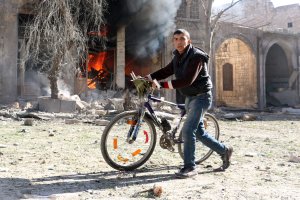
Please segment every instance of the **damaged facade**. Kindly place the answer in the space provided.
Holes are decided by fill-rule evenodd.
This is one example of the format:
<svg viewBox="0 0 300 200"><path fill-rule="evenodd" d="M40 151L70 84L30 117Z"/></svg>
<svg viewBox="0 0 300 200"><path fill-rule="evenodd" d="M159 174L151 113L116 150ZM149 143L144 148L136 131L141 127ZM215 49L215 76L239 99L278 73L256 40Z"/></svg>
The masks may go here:
<svg viewBox="0 0 300 200"><path fill-rule="evenodd" d="M300 25L299 18L300 4L287 5L275 8L270 0L256 1L244 0L228 11L220 20L220 26L216 34L213 50L213 66L215 87L216 104L238 107L246 107L263 108L267 106L295 106L299 104L299 97L300 87L299 83L300 37Z"/></svg>
<svg viewBox="0 0 300 200"><path fill-rule="evenodd" d="M216 106L224 106L263 108L269 106L279 106L286 105L293 106L299 104L300 84L299 76L300 42L300 26L299 17L300 5L292 5L275 8L269 0L244 0L229 11L221 18L214 40L212 49L210 73L214 84L214 102ZM22 56L21 43L23 38L20 33L21 27L20 14L28 14L30 0L26 1L19 0L7 1L0 1L0 56L0 104L10 103L19 100L17 98L30 99L40 95L44 95L41 86L37 87L26 78L27 74L20 66L19 60ZM132 69L137 74L145 75L163 66L172 59L172 49L171 36L165 38L164 45L158 53L143 59L137 59L133 52L125 53L125 46L132 44L125 39L130 36L130 31L138 31L137 27L132 26L126 30L125 26L119 26L115 32L115 36L112 40L114 44L104 52L100 49L94 49L90 54L92 62L113 67L106 68L105 85L102 89L126 88L128 76ZM205 17L200 0L183 0L177 11L176 22L176 27L185 28L190 31L193 44L200 47L204 45L201 38L205 37L197 31L206 28L202 21ZM74 73L74 78L68 83L72 85L72 94L78 94L90 89L85 78L79 77ZM169 100L175 100L175 93L169 91L165 94ZM99 68L95 69L100 72Z"/></svg>

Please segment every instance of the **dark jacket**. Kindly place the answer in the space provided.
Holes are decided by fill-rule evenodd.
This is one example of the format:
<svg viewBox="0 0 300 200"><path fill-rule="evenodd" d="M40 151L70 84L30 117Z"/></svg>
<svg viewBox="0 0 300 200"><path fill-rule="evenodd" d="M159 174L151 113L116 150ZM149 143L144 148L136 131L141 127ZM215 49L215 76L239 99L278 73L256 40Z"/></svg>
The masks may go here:
<svg viewBox="0 0 300 200"><path fill-rule="evenodd" d="M177 50L173 51L174 56L171 62L165 67L155 72L150 75L152 79L162 80L174 74L175 74L176 79L171 81L160 82L163 88L176 89L182 94L186 96L193 96L210 91L212 87L212 83L209 76L207 67L208 55L202 50L191 45L189 45L184 53L180 55Z"/></svg>

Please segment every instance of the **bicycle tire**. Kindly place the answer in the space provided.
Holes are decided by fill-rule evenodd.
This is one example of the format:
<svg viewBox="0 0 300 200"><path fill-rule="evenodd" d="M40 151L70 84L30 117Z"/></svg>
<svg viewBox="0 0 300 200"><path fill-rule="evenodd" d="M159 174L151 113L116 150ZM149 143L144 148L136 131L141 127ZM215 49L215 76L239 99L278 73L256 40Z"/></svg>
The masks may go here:
<svg viewBox="0 0 300 200"><path fill-rule="evenodd" d="M138 111L126 111L115 116L106 127L103 132L101 139L101 149L102 155L107 164L116 169L122 171L130 171L135 169L139 167L145 163L149 159L153 152L155 148L156 142L156 130L151 118L145 115L143 120L142 120L136 140L131 144L126 141L128 133L132 125L129 121L133 119L133 117L138 115Z"/></svg>
<svg viewBox="0 0 300 200"><path fill-rule="evenodd" d="M195 158L196 156L195 162L196 164L200 164L201 163L210 157L213 152L210 148L206 147L202 142L197 139L196 138ZM218 140L219 140L220 131L219 129L219 125L217 120L213 115L209 113L205 113L204 118L206 120L205 129L207 129L208 133L209 133L213 136ZM178 144L178 150L180 155L183 160L184 158L183 147L183 143L182 132L180 129L179 140L182 141L182 142Z"/></svg>

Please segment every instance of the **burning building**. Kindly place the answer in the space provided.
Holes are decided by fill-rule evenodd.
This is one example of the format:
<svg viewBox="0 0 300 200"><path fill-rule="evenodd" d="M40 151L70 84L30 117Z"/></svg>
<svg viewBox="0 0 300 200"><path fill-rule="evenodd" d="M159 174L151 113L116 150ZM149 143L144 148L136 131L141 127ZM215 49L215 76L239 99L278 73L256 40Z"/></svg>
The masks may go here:
<svg viewBox="0 0 300 200"><path fill-rule="evenodd" d="M91 76L100 82L98 87L105 87L104 82L109 83L106 87L112 88L124 88L130 84L130 72L134 71L138 74L143 75L148 74L156 68L160 68L162 65L161 61L163 52L160 50L164 43L164 39L168 36L175 26L175 19L176 13L181 1L179 0L173 0L169 1L165 0L137 1L128 1L108 1L108 10L105 18L107 19L106 26L104 31L108 39L106 50L101 49L101 45L94 44L90 46L88 70L93 73L98 73L99 77L98 79L93 75ZM89 85L96 87L92 77ZM173 6L167 6L170 2ZM156 15L161 17L153 17Z"/></svg>
<svg viewBox="0 0 300 200"><path fill-rule="evenodd" d="M213 90L215 105L220 106L246 107L263 108L269 105L299 105L300 88L299 71L300 43L299 34L300 30L296 15L300 9L298 5L275 8L270 0L243 0L236 8L229 12L220 19L219 28L216 32L212 48L210 74L215 86ZM89 32L91 40L89 44L89 51L86 57L87 62L79 65L79 70L73 70L72 74L67 66L63 71L65 84L70 87L69 91L74 94L94 89L102 90L124 88L130 86L129 73L133 70L136 74L145 75L164 66L172 57L172 46L170 34L176 27L184 28L190 31L194 46L206 47L205 39L207 32L199 30L208 30L205 13L200 0L127 0L121 1L109 0L106 26L99 32ZM32 99L42 95L47 95L49 88L47 80L39 73L21 67L21 62L24 51L21 47L24 41L22 21L31 15L32 0L5 0L0 2L0 56L0 103L7 103L15 101L19 98L25 99ZM105 49L98 40L97 37L105 35L107 38ZM175 92L167 91L164 95L170 100L175 100Z"/></svg>
<svg viewBox="0 0 300 200"><path fill-rule="evenodd" d="M180 4L180 0L172 0L172 8L166 5L171 2L165 0L137 1L119 1L109 0L107 9L105 24L100 31L90 31L88 34L90 39L89 44L88 55L86 55L86 63L81 63L76 67L80 70L70 70L69 64L66 59L63 69L63 77L64 85L68 85L71 93L81 93L87 90L94 89L104 90L126 88L132 83L128 81L130 72L134 70L137 74L144 75L156 68L161 68L162 53L159 49L163 44L165 38L175 26L174 19L176 15L176 11ZM41 71L38 63L31 63L29 59L26 64L22 63L23 56L25 53L23 46L26 40L24 33L26 22L30 21L34 15L32 9L35 5L35 1L18 1L12 2L4 1L2 8L11 7L13 12L4 12L8 17L11 13L15 12L15 18L3 22L3 27L10 26L11 23L16 25L18 29L11 27L16 35L9 41L14 41L18 37L17 50L20 52L16 52L15 46L10 48L15 50L14 55L8 57L18 56L18 62L15 69L10 69L15 73L16 77L10 77L14 82L11 87L1 87L1 102L4 103L14 101L19 97L25 99L31 99L41 95L46 95L47 91L47 81L40 72ZM6 85L10 81L1 78L2 86ZM160 17L153 19L154 13L160 14ZM102 40L98 38L106 37L105 46ZM73 76L77 77L74 81ZM6 28L7 35L9 34Z"/></svg>

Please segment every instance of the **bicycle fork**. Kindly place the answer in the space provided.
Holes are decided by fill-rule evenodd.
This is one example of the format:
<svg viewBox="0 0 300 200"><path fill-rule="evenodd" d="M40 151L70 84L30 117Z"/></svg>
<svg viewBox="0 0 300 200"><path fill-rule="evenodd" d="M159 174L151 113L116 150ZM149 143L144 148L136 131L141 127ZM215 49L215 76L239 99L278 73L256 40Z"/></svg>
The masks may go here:
<svg viewBox="0 0 300 200"><path fill-rule="evenodd" d="M140 129L141 123L144 117L145 113L145 109L143 108L141 108L138 113L138 115L134 116L130 123L131 125L131 126L127 135L127 141L130 145L131 144L136 140L139 129Z"/></svg>

